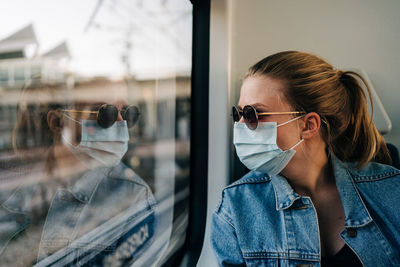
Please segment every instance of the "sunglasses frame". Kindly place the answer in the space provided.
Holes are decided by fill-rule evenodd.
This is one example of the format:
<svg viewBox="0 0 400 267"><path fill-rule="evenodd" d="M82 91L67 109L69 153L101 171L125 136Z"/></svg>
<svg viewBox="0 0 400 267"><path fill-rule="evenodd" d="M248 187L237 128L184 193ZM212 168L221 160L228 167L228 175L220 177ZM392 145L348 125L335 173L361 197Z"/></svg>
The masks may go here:
<svg viewBox="0 0 400 267"><path fill-rule="evenodd" d="M81 113L92 114L96 114L96 119L99 125L104 128L108 128L112 126L117 120L118 116L118 112L117 114L117 117L110 125L104 126L99 122L100 116L99 118L100 110L103 109L104 109L108 107L108 106L112 106L113 107L120 113L124 120L126 120L126 110L127 110L132 107L136 108L137 112L137 118L133 123L132 125L128 126L129 128L134 126L137 122L141 113L139 111L138 107L137 107L133 105L127 106L126 108L118 109L115 105L109 104L104 104L100 106L97 111L83 110L78 110L74 109L68 110L69 109L64 109L60 110L63 112L74 113Z"/></svg>
<svg viewBox="0 0 400 267"><path fill-rule="evenodd" d="M245 121L246 125L250 130L254 130L257 129L259 116L268 115L278 115L299 114L306 114L306 112L300 111L291 111L271 112L258 112L254 107L250 105L245 105L242 110L235 106L232 107L232 112L231 116L232 116L234 122L238 122L243 117ZM243 115L246 113L242 112L247 108L249 108L254 111L255 117L255 122L253 123L249 122L249 118L247 118ZM235 116L234 112L238 113L237 114L238 120L235 120Z"/></svg>

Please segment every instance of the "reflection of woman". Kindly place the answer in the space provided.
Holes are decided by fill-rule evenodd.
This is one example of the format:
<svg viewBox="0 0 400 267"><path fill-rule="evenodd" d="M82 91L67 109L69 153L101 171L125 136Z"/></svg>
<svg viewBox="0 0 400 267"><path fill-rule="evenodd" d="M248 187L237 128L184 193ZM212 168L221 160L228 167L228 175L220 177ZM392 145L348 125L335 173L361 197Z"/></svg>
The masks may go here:
<svg viewBox="0 0 400 267"><path fill-rule="evenodd" d="M337 70L320 58L307 53L289 51L275 54L260 61L250 68L242 86L238 107L233 108L234 128L234 143L238 157L252 171L223 191L222 200L213 216L212 231L212 244L220 264L224 266L319 266L319 261L324 266L400 266L400 171L387 165L391 161L385 143L368 114L365 96L357 78L364 80L356 73Z"/></svg>
<svg viewBox="0 0 400 267"><path fill-rule="evenodd" d="M75 101L74 105L62 104L32 103L32 89L27 87L18 122L14 132L14 144L19 151L41 151L35 156L43 160L26 159L26 164L42 165L37 171L25 174L19 185L1 206L2 220L0 224L1 247L0 262L6 264L9 260L15 264L15 255L19 254L17 265L31 265L37 262L38 266L81 264L100 265L111 264L117 266L135 262L154 241L158 214L154 198L148 185L130 169L119 162L127 150L129 137L128 126L132 127L137 120L138 110L134 107L127 107L121 99L108 103ZM36 92L55 94L51 88L47 91L42 87L36 88ZM6 223L13 224L12 229L6 227ZM103 97L108 100L113 98Z"/></svg>

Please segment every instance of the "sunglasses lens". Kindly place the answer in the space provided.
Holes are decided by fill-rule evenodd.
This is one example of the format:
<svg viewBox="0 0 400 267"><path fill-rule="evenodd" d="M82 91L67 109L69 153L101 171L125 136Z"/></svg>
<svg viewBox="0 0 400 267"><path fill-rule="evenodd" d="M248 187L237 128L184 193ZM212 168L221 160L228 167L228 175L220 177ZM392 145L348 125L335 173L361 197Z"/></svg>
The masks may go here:
<svg viewBox="0 0 400 267"><path fill-rule="evenodd" d="M232 117L234 122L238 122L240 119L240 115L238 110L234 105L232 108Z"/></svg>
<svg viewBox="0 0 400 267"><path fill-rule="evenodd" d="M249 129L253 130L257 128L258 122L256 111L252 106L245 106L243 109L243 115L246 124Z"/></svg>
<svg viewBox="0 0 400 267"><path fill-rule="evenodd" d="M135 125L139 118L140 113L138 108L135 106L130 106L128 107L127 107L124 113L123 117L127 122L127 126L130 127L134 126Z"/></svg>
<svg viewBox="0 0 400 267"><path fill-rule="evenodd" d="M116 120L117 120L118 116L118 110L115 106L107 104L105 104L100 107L97 120L99 125L104 128L107 128L113 125Z"/></svg>

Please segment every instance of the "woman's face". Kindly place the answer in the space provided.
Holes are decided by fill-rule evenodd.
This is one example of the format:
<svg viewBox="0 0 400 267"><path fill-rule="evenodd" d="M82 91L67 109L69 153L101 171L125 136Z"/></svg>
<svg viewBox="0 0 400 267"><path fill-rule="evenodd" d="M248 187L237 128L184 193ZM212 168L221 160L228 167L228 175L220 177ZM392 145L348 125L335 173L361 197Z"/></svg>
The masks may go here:
<svg viewBox="0 0 400 267"><path fill-rule="evenodd" d="M128 105L126 100L127 98L127 90L122 89L118 91L106 92L97 92L97 94L90 93L89 95L86 91L82 93L78 92L75 93L75 102L71 109L81 111L97 111L104 104L111 104L115 106L119 110ZM74 145L78 145L81 140L81 125L75 121L81 122L83 120L97 120L97 114L79 113L71 114L68 116L73 116L74 120L72 120L65 116L63 117L64 121L64 126L66 126L66 130L69 131L71 142ZM123 119L119 111L117 121L122 121Z"/></svg>
<svg viewBox="0 0 400 267"><path fill-rule="evenodd" d="M245 105L251 105L259 112L269 112L290 111L294 111L287 102L282 91L286 89L283 81L271 78L267 76L249 76L242 84L238 106L241 110ZM289 149L300 140L300 129L298 125L299 120L277 127L277 145L283 150ZM276 122L279 124L287 121L293 118L293 115L267 115L259 117L259 122ZM243 117L240 122L244 122Z"/></svg>

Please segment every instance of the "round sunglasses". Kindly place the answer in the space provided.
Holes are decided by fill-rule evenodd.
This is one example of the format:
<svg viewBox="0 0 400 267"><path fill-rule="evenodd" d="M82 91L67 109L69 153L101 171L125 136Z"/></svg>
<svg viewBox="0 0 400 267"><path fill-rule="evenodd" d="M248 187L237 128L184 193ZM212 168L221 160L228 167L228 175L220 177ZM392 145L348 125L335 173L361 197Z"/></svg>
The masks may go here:
<svg viewBox="0 0 400 267"><path fill-rule="evenodd" d="M243 107L243 110L241 110L235 106L232 107L232 117L234 122L236 122L240 121L241 117L243 116L246 125L249 129L254 130L257 128L258 124L258 120L259 116L274 115L295 114L305 114L305 112L296 111L276 112L257 112L255 108L251 105L247 105Z"/></svg>
<svg viewBox="0 0 400 267"><path fill-rule="evenodd" d="M135 125L139 118L140 113L138 108L135 106L126 106L119 110L116 106L109 104L102 104L97 111L79 110L62 110L63 112L74 113L85 113L90 115L95 113L97 122L100 126L104 128L108 128L112 126L118 118L118 114L120 111L122 118L126 121L129 128Z"/></svg>

